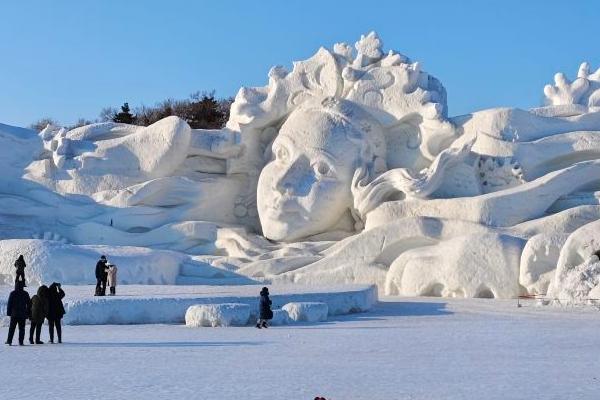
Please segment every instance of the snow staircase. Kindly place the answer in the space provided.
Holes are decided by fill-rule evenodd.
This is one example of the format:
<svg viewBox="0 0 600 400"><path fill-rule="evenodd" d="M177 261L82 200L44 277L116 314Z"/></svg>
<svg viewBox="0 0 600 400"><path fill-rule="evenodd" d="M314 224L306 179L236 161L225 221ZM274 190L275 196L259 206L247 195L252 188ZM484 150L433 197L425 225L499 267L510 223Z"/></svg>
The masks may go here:
<svg viewBox="0 0 600 400"><path fill-rule="evenodd" d="M205 262L199 261L194 261L190 262L185 262L181 265L179 275L176 279L177 285L245 285L256 284L257 282L249 278L224 269L215 267Z"/></svg>

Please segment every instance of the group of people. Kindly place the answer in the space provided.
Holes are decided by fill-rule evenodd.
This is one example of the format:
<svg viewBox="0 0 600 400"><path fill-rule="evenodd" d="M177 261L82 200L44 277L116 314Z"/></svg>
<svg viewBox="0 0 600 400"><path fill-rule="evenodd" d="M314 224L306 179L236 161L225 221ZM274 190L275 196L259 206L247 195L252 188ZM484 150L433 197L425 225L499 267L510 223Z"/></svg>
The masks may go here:
<svg viewBox="0 0 600 400"><path fill-rule="evenodd" d="M23 255L20 255L15 262L16 273L15 282L15 290L10 293L7 305L7 314L10 318L9 332L6 344L11 345L17 326L19 330L19 345L24 345L26 319L30 320L29 340L30 344L44 344L41 340L41 331L45 318L48 322L50 343L54 343L54 333L56 329L58 343L62 343L62 332L61 321L66 312L62 300L66 296L60 283L54 282L48 287L44 284L38 288L37 294L30 298L30 294L26 291L25 272L26 265ZM107 283L110 289L110 295L116 295L117 275L117 266L109 262L103 254L96 265L95 274L97 282L96 283L95 296L105 296ZM260 293L259 312L259 318L255 328L268 328L268 321L274 317L271 308L272 303L269 297L269 291L267 287L263 287Z"/></svg>
<svg viewBox="0 0 600 400"><path fill-rule="evenodd" d="M65 310L62 300L65 295L60 283L54 282L49 286L43 285L38 288L37 293L32 298L25 289L26 285L24 271L26 265L23 257L21 254L15 263L17 270L15 281L15 289L10 293L7 304L6 311L10 319L8 335L6 342L7 345L12 345L15 332L18 326L19 334L18 341L20 346L24 345L25 335L26 320L30 319L29 344L44 344L41 340L41 332L44 320L48 321L50 343L54 343L54 333L56 329L58 343L62 343L62 333L61 320L65 314Z"/></svg>
<svg viewBox="0 0 600 400"><path fill-rule="evenodd" d="M110 289L110 295L116 295L117 275L117 266L113 264L108 261L105 255L102 255L96 265L95 274L97 282L95 292L95 296L106 296L107 283Z"/></svg>

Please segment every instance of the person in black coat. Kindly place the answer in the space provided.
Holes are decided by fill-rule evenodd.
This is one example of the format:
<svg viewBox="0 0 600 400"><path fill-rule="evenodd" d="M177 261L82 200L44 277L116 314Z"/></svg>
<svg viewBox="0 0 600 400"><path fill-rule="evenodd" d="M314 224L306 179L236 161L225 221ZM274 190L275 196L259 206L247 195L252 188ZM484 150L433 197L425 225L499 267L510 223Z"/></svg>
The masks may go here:
<svg viewBox="0 0 600 400"><path fill-rule="evenodd" d="M256 325L256 327L260 329L263 328L268 328L267 321L273 319L273 313L271 309L272 302L269 297L269 292L267 287L263 287L260 293L259 312L259 319Z"/></svg>
<svg viewBox="0 0 600 400"><path fill-rule="evenodd" d="M30 323L30 333L29 340L30 344L43 344L40 337L41 335L41 329L44 321L47 317L49 308L48 303L48 287L44 285L39 287L36 295L32 296L31 300ZM35 343L34 340L34 332L35 334Z"/></svg>
<svg viewBox="0 0 600 400"><path fill-rule="evenodd" d="M102 255L96 265L95 275L97 282L95 292L95 296L103 296L106 294L107 272L107 260L106 256Z"/></svg>
<svg viewBox="0 0 600 400"><path fill-rule="evenodd" d="M19 345L24 345L26 319L27 319L30 313L31 302L29 294L24 289L24 282L18 280L15 286L15 290L10 293L7 305L7 314L10 318L10 322L7 341L6 344L11 345L17 325L19 329Z"/></svg>
<svg viewBox="0 0 600 400"><path fill-rule="evenodd" d="M25 280L25 271L26 263L25 263L23 255L19 255L17 259L14 264L16 271L15 283L19 281L19 277L20 278L24 285L24 287L26 287Z"/></svg>
<svg viewBox="0 0 600 400"><path fill-rule="evenodd" d="M47 318L48 320L50 343L54 343L54 328L56 328L58 343L62 343L62 335L61 320L66 312L62 300L65 296L65 293L61 287L60 283L53 282L49 287L48 300L48 305L49 305Z"/></svg>

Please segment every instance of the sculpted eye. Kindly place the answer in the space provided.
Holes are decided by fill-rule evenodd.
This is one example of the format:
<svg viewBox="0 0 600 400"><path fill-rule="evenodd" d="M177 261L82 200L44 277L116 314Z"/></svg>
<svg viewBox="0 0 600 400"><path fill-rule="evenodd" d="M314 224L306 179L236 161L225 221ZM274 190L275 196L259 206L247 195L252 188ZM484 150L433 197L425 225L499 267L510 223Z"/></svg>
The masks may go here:
<svg viewBox="0 0 600 400"><path fill-rule="evenodd" d="M332 169L328 164L328 163L322 161L318 161L313 167L317 176L322 177L329 177L333 175L333 173Z"/></svg>
<svg viewBox="0 0 600 400"><path fill-rule="evenodd" d="M289 154L288 150L285 147L279 146L278 147L274 149L275 158L279 161L282 162L287 162L289 159Z"/></svg>

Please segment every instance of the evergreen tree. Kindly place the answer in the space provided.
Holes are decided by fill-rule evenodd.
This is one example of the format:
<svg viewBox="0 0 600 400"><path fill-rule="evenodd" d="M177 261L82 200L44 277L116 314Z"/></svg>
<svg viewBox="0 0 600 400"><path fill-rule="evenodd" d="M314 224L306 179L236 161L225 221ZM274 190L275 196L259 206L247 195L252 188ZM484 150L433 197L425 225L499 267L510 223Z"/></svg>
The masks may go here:
<svg viewBox="0 0 600 400"><path fill-rule="evenodd" d="M198 93L198 92L191 95L191 101L189 105L188 112L185 119L192 129L217 129L222 127L225 115L221 108L221 106L214 96L214 92L208 93Z"/></svg>
<svg viewBox="0 0 600 400"><path fill-rule="evenodd" d="M121 108L121 112L115 114L113 118L113 122L129 124L134 124L136 119L134 115L130 112L130 108L127 102L125 102Z"/></svg>

